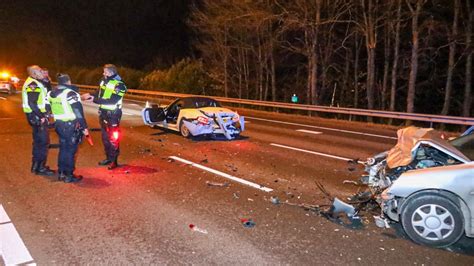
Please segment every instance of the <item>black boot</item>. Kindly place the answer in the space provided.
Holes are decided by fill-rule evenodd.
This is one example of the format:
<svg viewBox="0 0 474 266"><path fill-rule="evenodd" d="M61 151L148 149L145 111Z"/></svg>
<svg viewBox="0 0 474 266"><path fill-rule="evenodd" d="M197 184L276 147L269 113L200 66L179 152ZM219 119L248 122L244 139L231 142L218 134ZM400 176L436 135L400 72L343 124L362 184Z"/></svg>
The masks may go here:
<svg viewBox="0 0 474 266"><path fill-rule="evenodd" d="M67 173L66 172L65 177L63 181L66 183L75 183L79 182L84 178L80 175L77 176L75 175L71 172L72 173Z"/></svg>
<svg viewBox="0 0 474 266"><path fill-rule="evenodd" d="M108 170L112 170L118 167L119 166L117 160L118 159L114 160L108 167Z"/></svg>
<svg viewBox="0 0 474 266"><path fill-rule="evenodd" d="M35 172L36 175L49 176L55 175L53 174L55 173L54 171L49 169L49 167L45 165L45 161L41 161Z"/></svg>
<svg viewBox="0 0 474 266"><path fill-rule="evenodd" d="M64 181L64 180L66 176L64 171L59 171L58 174L58 181Z"/></svg>
<svg viewBox="0 0 474 266"><path fill-rule="evenodd" d="M33 161L32 164L31 169L31 173L36 173L37 170L39 165L39 162L35 161Z"/></svg>
<svg viewBox="0 0 474 266"><path fill-rule="evenodd" d="M104 160L98 162L99 165L103 166L108 165L112 163L112 161L108 159L104 159Z"/></svg>

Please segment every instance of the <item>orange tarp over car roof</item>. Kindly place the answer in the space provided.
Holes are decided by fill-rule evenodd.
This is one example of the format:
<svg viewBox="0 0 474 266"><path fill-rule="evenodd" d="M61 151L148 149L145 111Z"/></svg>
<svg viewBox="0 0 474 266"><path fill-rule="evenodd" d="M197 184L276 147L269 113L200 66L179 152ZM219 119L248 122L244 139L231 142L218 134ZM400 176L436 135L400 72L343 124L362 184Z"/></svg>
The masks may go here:
<svg viewBox="0 0 474 266"><path fill-rule="evenodd" d="M441 138L441 133L431 128L421 128L410 126L411 127L404 128L397 131L397 135L398 139L397 144L393 148L389 150L387 157L387 164L389 168L393 168L401 166L405 166L412 162L414 158L413 157L412 151L416 146L418 142L423 141L428 141L445 149L459 157L464 159L467 161L471 161L447 141Z"/></svg>

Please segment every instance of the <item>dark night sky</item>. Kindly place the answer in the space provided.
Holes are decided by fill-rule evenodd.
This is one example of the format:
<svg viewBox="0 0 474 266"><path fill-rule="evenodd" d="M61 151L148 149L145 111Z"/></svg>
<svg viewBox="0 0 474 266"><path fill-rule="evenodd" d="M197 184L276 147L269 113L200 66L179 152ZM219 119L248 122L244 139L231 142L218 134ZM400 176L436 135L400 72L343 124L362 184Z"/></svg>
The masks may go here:
<svg viewBox="0 0 474 266"><path fill-rule="evenodd" d="M153 1L125 0L106 1L98 0L64 1L42 0L2 1L0 8L0 68L8 67L21 70L28 64L38 64L46 66L52 69L63 69L73 65L86 66L97 66L108 62L136 68L150 67L152 63L159 66L166 66L183 57L188 56L190 52L188 31L186 25L190 0L157 0Z"/></svg>

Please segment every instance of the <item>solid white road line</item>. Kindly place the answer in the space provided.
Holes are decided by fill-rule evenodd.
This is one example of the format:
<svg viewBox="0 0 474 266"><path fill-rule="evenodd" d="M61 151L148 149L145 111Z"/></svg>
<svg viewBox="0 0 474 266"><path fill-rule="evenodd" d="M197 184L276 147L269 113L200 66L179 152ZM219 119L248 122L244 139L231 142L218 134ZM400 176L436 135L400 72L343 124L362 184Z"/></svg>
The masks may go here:
<svg viewBox="0 0 474 266"><path fill-rule="evenodd" d="M318 152L302 149L284 145L272 143L269 145L273 146L288 149L303 152L321 156L335 159L347 161L351 161L352 159L339 156L332 155Z"/></svg>
<svg viewBox="0 0 474 266"><path fill-rule="evenodd" d="M273 189L245 180L216 170L210 168L199 164L194 163L190 161L174 156L170 156L169 158L173 159L192 166L212 173L223 177L234 181L266 192L270 192L274 190Z"/></svg>
<svg viewBox="0 0 474 266"><path fill-rule="evenodd" d="M21 264L36 265L33 259L18 233L7 214L2 205L0 203L0 255L3 259L3 262L7 265L16 265Z"/></svg>
<svg viewBox="0 0 474 266"><path fill-rule="evenodd" d="M275 120L252 117L250 117L246 116L246 118L250 119L263 121L277 123L289 125L300 126L312 128L328 130L354 134L361 135L377 137L381 138L394 139L398 139L395 137L388 136L373 134L360 132L347 130L346 130L324 127L309 125L297 123L280 121Z"/></svg>
<svg viewBox="0 0 474 266"><path fill-rule="evenodd" d="M313 134L322 134L322 132L317 131L313 131L301 129L299 129L295 131L306 133Z"/></svg>

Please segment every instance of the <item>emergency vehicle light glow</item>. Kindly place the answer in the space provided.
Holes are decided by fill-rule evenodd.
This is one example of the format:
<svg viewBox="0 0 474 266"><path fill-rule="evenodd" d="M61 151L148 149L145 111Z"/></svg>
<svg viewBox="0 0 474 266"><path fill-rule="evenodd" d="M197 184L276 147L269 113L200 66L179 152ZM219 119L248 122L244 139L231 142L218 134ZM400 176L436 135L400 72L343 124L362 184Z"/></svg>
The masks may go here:
<svg viewBox="0 0 474 266"><path fill-rule="evenodd" d="M0 76L5 79L10 77L10 74L7 72L2 72L1 71Z"/></svg>
<svg viewBox="0 0 474 266"><path fill-rule="evenodd" d="M112 134L112 136L114 140L118 140L119 138L119 132L118 131L114 131Z"/></svg>

